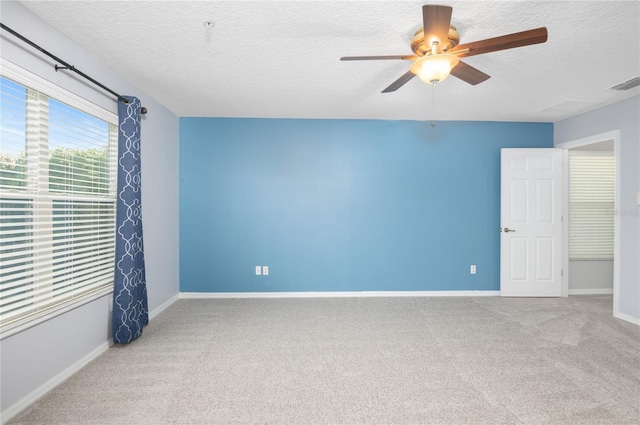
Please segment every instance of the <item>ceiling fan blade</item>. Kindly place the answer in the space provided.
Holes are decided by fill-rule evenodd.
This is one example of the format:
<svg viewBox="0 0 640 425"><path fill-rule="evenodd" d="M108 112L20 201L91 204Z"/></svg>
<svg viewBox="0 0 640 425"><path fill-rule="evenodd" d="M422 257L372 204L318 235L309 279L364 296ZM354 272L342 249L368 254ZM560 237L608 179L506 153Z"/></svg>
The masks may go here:
<svg viewBox="0 0 640 425"><path fill-rule="evenodd" d="M415 55L383 55L381 56L347 56L339 58L342 61L347 61L368 60L414 60L419 57Z"/></svg>
<svg viewBox="0 0 640 425"><path fill-rule="evenodd" d="M409 81L414 77L415 77L415 74L410 71L409 71L403 75L382 91L382 93L386 93L395 91L401 87Z"/></svg>
<svg viewBox="0 0 640 425"><path fill-rule="evenodd" d="M475 68L461 61L451 70L450 74L472 85L475 85L487 80L490 76Z"/></svg>
<svg viewBox="0 0 640 425"><path fill-rule="evenodd" d="M448 40L448 36L452 12L452 7L437 5L423 5L423 24L425 44L430 47L434 41L438 42L440 49L444 48Z"/></svg>
<svg viewBox="0 0 640 425"><path fill-rule="evenodd" d="M497 37L459 45L448 52L455 54L459 57L467 57L497 51L547 42L548 33L546 27L539 28Z"/></svg>

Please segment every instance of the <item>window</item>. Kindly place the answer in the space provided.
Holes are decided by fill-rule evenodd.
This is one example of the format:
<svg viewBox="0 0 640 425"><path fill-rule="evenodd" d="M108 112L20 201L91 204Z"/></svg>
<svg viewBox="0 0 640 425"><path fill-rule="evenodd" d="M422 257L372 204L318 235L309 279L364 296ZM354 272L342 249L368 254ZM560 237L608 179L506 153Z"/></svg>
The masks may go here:
<svg viewBox="0 0 640 425"><path fill-rule="evenodd" d="M0 294L0 323L2 332L95 296L102 295L112 290L115 241L116 170L117 160L117 129L115 116L48 83L15 67L7 67L3 61L3 75L0 79ZM47 94L47 87L59 94L58 99ZM100 118L91 111L98 110Z"/></svg>
<svg viewBox="0 0 640 425"><path fill-rule="evenodd" d="M569 166L569 197L569 255L571 260L613 260L614 232L614 195L615 177L614 158L612 153L597 151L581 151L575 150L571 152Z"/></svg>

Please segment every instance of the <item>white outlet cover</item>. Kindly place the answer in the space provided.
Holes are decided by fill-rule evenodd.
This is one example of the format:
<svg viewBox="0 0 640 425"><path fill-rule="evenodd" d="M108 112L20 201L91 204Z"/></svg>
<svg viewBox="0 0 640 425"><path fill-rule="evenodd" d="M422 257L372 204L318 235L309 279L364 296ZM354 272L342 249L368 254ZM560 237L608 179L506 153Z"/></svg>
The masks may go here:
<svg viewBox="0 0 640 425"><path fill-rule="evenodd" d="M269 267L267 266L262 266L262 275L269 275Z"/></svg>
<svg viewBox="0 0 640 425"><path fill-rule="evenodd" d="M262 274L262 270L261 266L256 266L255 269L255 273L256 275L260 275Z"/></svg>

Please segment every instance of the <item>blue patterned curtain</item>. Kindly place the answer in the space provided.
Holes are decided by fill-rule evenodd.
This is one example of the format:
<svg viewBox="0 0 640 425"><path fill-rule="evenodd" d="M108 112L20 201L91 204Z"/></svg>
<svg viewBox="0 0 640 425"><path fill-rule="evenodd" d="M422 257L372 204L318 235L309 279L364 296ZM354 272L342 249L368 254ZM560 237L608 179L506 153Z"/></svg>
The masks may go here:
<svg viewBox="0 0 640 425"><path fill-rule="evenodd" d="M118 168L117 191L115 264L115 275L113 305L113 343L128 343L140 336L144 327L148 322L148 312L144 257L141 208L140 115L141 105L139 99L132 97L126 97L130 103L118 102L119 123L118 136Z"/></svg>

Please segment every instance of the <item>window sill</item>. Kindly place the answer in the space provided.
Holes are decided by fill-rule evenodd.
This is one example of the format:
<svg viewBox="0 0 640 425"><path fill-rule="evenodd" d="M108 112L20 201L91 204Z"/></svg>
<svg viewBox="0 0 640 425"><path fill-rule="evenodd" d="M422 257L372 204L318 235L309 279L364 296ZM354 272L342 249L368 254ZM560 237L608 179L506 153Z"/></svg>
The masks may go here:
<svg viewBox="0 0 640 425"><path fill-rule="evenodd" d="M71 303L65 304L53 309L45 311L41 313L10 325L0 331L0 340L4 339L38 325L98 299L113 293L113 288L106 288L82 297Z"/></svg>

